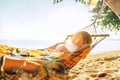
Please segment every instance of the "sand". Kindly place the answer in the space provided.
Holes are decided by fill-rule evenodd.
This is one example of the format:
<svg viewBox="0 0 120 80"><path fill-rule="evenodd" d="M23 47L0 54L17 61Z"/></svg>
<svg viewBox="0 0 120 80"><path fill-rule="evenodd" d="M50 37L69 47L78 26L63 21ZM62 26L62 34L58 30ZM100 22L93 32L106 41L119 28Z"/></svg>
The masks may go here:
<svg viewBox="0 0 120 80"><path fill-rule="evenodd" d="M116 50L118 51L114 51L106 52L98 54L90 55L87 57L85 58L87 59L82 60L72 68L69 74L70 78L70 80L120 80L120 50Z"/></svg>

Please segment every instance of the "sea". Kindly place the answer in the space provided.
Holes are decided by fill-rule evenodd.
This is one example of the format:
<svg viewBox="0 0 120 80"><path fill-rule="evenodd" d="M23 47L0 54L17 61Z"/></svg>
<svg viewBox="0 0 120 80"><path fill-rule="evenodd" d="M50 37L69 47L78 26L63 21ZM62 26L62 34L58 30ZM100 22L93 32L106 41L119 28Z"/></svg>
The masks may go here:
<svg viewBox="0 0 120 80"><path fill-rule="evenodd" d="M41 49L46 48L57 43L58 43L58 41L50 40L0 40L0 44L9 45L10 46L22 48L38 49ZM120 50L120 39L105 39L99 43L91 50L90 54L95 54L103 52L112 51L116 50Z"/></svg>

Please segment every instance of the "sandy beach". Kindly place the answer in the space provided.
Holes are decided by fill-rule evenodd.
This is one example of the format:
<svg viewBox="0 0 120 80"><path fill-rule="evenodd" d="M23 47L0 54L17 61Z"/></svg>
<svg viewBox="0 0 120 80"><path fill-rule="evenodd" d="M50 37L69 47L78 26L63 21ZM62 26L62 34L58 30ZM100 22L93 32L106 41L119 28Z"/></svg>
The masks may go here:
<svg viewBox="0 0 120 80"><path fill-rule="evenodd" d="M70 80L120 80L120 50L115 50L117 51L102 52L104 53L95 54L87 56L86 59L82 60L76 65L72 68L69 74L70 78Z"/></svg>

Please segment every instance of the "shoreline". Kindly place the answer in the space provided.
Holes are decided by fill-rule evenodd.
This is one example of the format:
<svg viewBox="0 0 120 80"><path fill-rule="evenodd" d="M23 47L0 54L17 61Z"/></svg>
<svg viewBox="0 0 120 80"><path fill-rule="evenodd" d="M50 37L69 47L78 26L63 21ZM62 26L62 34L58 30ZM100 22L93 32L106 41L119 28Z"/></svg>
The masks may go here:
<svg viewBox="0 0 120 80"><path fill-rule="evenodd" d="M99 59L99 56L103 56L104 55L105 56L116 55L120 54L120 50L110 50L112 51L107 51L95 52L90 52L86 58L95 57L96 55L96 59L98 57Z"/></svg>

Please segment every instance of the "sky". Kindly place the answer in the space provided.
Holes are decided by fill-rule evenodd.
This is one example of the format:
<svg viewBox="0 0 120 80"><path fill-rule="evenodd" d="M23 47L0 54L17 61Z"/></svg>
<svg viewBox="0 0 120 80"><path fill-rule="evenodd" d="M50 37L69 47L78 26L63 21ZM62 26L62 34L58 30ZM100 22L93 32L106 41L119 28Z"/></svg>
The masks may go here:
<svg viewBox="0 0 120 80"><path fill-rule="evenodd" d="M89 11L90 9L90 7L84 5L78 2L79 3L76 3L72 0L65 0L61 3L55 4L53 4L53 0L0 0L0 39L11 40L21 39L24 40L24 39L31 40L53 40L63 39L69 34L71 34L79 30L84 27L89 23L91 18L90 17L91 15Z"/></svg>

